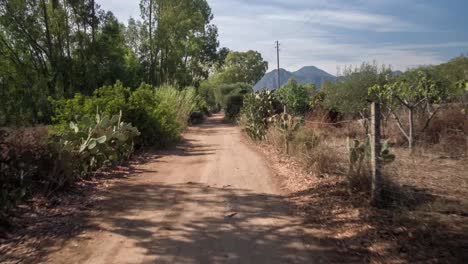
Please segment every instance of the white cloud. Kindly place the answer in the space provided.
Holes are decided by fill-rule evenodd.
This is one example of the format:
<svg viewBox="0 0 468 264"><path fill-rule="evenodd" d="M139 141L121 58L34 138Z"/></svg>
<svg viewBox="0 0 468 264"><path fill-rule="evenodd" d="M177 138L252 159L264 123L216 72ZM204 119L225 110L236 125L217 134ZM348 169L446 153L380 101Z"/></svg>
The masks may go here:
<svg viewBox="0 0 468 264"><path fill-rule="evenodd" d="M423 26L411 21L411 17L403 17L397 13L389 15L384 13L391 7L405 5L405 10L441 15L440 10L436 12L425 1L416 1L409 3L405 0L313 0L208 0L215 16L214 23L218 26L221 45L234 50L258 50L270 64L270 69L276 68L276 52L274 48L274 41L281 40L281 63L284 68L294 70L306 65L315 65L335 75L337 66L360 64L363 61L371 61L375 60L379 63L391 64L397 70L424 64L434 64L442 62L448 58L440 50L461 49L468 47L468 41L443 40L438 32L429 28L428 24ZM97 0L104 10L112 10L121 21L126 21L131 16L139 19L139 0ZM417 36L428 31L433 31L420 40ZM367 39L367 34L375 36ZM410 34L412 39L406 39ZM396 40L393 36L400 36Z"/></svg>
<svg viewBox="0 0 468 264"><path fill-rule="evenodd" d="M114 14L121 22L126 23L130 17L139 18L140 16L139 0L97 0L96 2L100 5L103 10L108 11L112 11Z"/></svg>
<svg viewBox="0 0 468 264"><path fill-rule="evenodd" d="M403 21L397 17L382 15L367 13L359 11L341 10L307 10L303 11L299 11L284 13L262 15L261 17L270 20L279 20L290 21L320 25L326 25L345 29L364 30L380 32L414 31L418 27L408 22Z"/></svg>

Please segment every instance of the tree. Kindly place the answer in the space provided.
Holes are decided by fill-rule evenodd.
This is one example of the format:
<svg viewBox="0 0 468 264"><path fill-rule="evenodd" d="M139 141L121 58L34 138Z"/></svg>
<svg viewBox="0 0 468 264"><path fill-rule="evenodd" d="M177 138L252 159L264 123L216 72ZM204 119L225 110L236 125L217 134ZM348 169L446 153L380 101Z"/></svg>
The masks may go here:
<svg viewBox="0 0 468 264"><path fill-rule="evenodd" d="M304 85L298 84L295 79L291 79L276 92L280 97L283 103L287 107L287 111L297 115L301 115L305 113L308 109L308 105L310 96L315 89L315 85Z"/></svg>
<svg viewBox="0 0 468 264"><path fill-rule="evenodd" d="M363 117L367 117L369 101L368 88L377 85L384 85L392 78L390 69L385 66L379 67L375 64L363 63L360 67L352 68L345 68L343 73L334 84L329 82L323 87L324 94L325 93L324 106L330 110L338 111L342 113L359 114Z"/></svg>
<svg viewBox="0 0 468 264"><path fill-rule="evenodd" d="M268 63L263 60L262 56L259 52L250 50L246 52L229 52L225 60L224 66L222 66L218 73L216 78L218 78L220 83L246 83L251 85L255 85L264 75L268 68Z"/></svg>
<svg viewBox="0 0 468 264"><path fill-rule="evenodd" d="M414 116L417 109L425 109L429 114L426 120L425 129L441 107L440 103L447 97L447 89L443 82L437 80L431 72L427 69L419 69L410 71L399 77L399 79L394 83L382 85L375 85L369 89L369 94L374 96L387 107L397 122L399 128L402 133L407 139L410 151L412 151L414 146L415 129L414 122ZM397 110L400 106L408 111L408 126L405 128L402 122L402 119Z"/></svg>
<svg viewBox="0 0 468 264"><path fill-rule="evenodd" d="M211 24L213 17L211 10L206 0L142 0L140 4L141 14L143 21L142 26L145 32L142 36L141 43L142 49L141 60L144 61L145 70L148 74L148 81L152 84L162 84L167 83L182 86L193 85L198 86L200 81L206 79L217 58L218 34L216 26Z"/></svg>
<svg viewBox="0 0 468 264"><path fill-rule="evenodd" d="M48 97L56 99L73 96L77 92L89 95L97 88L103 85L112 83L121 78L125 85L128 79L134 85L136 77L130 75L139 73L134 54L130 53L123 36L124 28L110 12L106 13L92 0L41 0L37 1L21 0L1 0L0 5L0 67L0 84L2 88L1 96L4 104L1 108L0 118L2 123L11 124L46 123L50 121L51 107Z"/></svg>

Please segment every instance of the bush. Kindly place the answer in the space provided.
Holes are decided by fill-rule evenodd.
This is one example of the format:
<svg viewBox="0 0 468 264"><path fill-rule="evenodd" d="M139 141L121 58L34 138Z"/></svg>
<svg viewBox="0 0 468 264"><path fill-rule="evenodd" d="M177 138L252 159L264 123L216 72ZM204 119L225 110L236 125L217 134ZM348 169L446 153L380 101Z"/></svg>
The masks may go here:
<svg viewBox="0 0 468 264"><path fill-rule="evenodd" d="M336 111L343 113L355 114L359 113L366 112L368 108L370 96L367 88L377 85L383 85L388 83L393 78L390 69L384 66L379 67L375 64L363 63L359 68L345 68L342 75L338 77L337 81L334 83L326 83L322 89L324 93L323 105L326 109Z"/></svg>
<svg viewBox="0 0 468 264"><path fill-rule="evenodd" d="M55 115L52 120L56 125L56 127L59 131L67 129L70 122L77 121L82 118L93 118L97 112L109 115L114 115L119 114L121 110L125 114L123 115L129 114L129 106L128 102L131 92L129 88L123 87L122 83L118 81L113 86L104 86L95 90L93 96L89 97L77 94L71 99L64 99L54 100L50 98L49 99L52 103ZM124 119L127 119L125 115Z"/></svg>
<svg viewBox="0 0 468 264"><path fill-rule="evenodd" d="M70 184L79 179L86 178L92 173L104 166L113 165L129 158L133 152L134 148L134 139L141 134L136 127L122 121L122 114L111 116L97 114L95 119L85 118L81 119L80 124L71 122L67 130L52 136L48 145L50 156L49 163L43 172L42 177L47 184L49 190L55 190Z"/></svg>
<svg viewBox="0 0 468 264"><path fill-rule="evenodd" d="M31 128L0 129L0 221L4 221L9 211L14 208L17 202L21 201L27 194L33 181L38 180L35 177L41 165L42 160L47 156L47 145L48 129L45 127L35 127Z"/></svg>
<svg viewBox="0 0 468 264"><path fill-rule="evenodd" d="M156 89L144 84L133 93L118 82L112 86L105 86L95 91L92 97L88 97L78 94L72 99L52 100L56 114L54 118L56 125L50 129L51 136L49 136L49 128L43 127L37 128L0 130L0 220L4 220L13 207L30 192L31 187L36 184L51 193L78 180L88 177L104 166L113 165L128 159L133 152L136 140L141 145L164 146L177 140L186 126L193 111L203 107L203 100L196 95L194 87L181 90L166 85ZM142 133L135 127L130 122L140 127Z"/></svg>
<svg viewBox="0 0 468 264"><path fill-rule="evenodd" d="M293 138L290 143L290 147L289 155L299 162L301 166L308 172L318 177L339 172L343 163L341 154L336 147L327 142L321 137L314 133L314 131L306 127L302 127L293 133ZM267 138L267 142L282 152L285 151L286 145L284 134L274 127L268 129Z"/></svg>
<svg viewBox="0 0 468 264"><path fill-rule="evenodd" d="M272 116L277 113L275 108L278 104L278 100L272 92L267 90L265 90L255 93L247 94L244 98L244 103L241 112L240 124L243 129L252 139L257 140L261 140L265 137L268 127L268 119Z"/></svg>
<svg viewBox="0 0 468 264"><path fill-rule="evenodd" d="M272 117L269 121L273 123L273 127L279 131L282 135L285 146L286 153L289 154L290 145L290 141L294 138L295 133L303 126L304 122L303 118L299 118L286 113L281 113L280 115L276 115Z"/></svg>
<svg viewBox="0 0 468 264"><path fill-rule="evenodd" d="M243 105L244 96L242 95L231 95L227 97L226 101L225 114L227 118L231 120L236 119L239 115Z"/></svg>
<svg viewBox="0 0 468 264"><path fill-rule="evenodd" d="M188 88L180 91L173 87L169 86L160 87L155 89L148 85L143 84L130 96L130 119L139 128L142 134L139 140L139 145L166 146L171 144L179 139L182 132L186 127L188 123L191 114L197 107L196 103L199 98L195 94L194 88Z"/></svg>
<svg viewBox="0 0 468 264"><path fill-rule="evenodd" d="M315 91L315 86L313 85L310 86L298 84L296 80L290 79L286 84L276 91L289 112L296 115L303 115L308 109L311 94Z"/></svg>
<svg viewBox="0 0 468 264"><path fill-rule="evenodd" d="M123 87L122 83L118 82L115 85L102 87L96 90L91 97L88 97L77 94L74 98L70 99L51 100L53 104L56 113L53 119L56 124L55 129L59 132L63 132L67 130L70 122L75 122L79 126L83 124L82 119L86 119L93 118L97 112L108 115L115 115L122 111L123 115L123 121L132 123L140 129L142 135L137 140L137 146L149 145L152 146L166 146L178 140L182 131L186 126L193 111L206 111L206 105L204 101L201 97L197 96L194 88L188 88L181 90L168 86L156 88L146 84L142 84L138 89L133 92L128 88Z"/></svg>
<svg viewBox="0 0 468 264"><path fill-rule="evenodd" d="M198 93L200 97L206 104L206 106L208 110L208 112L213 113L219 112L221 109L221 96L218 89L218 85L211 80L207 80L202 82L201 82L200 86L198 89Z"/></svg>

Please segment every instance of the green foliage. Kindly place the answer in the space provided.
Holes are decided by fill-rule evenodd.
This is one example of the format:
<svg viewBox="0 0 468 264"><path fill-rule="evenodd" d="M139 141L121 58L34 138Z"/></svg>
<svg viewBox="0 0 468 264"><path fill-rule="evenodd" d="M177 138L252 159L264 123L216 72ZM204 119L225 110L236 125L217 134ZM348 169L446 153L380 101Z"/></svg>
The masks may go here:
<svg viewBox="0 0 468 264"><path fill-rule="evenodd" d="M221 96L220 92L218 88L218 84L213 81L211 78L200 83L200 87L198 89L198 95L205 101L207 105L208 111L213 113L215 112L219 112L221 109Z"/></svg>
<svg viewBox="0 0 468 264"><path fill-rule="evenodd" d="M274 127L280 132L283 137L285 144L285 149L287 154L289 154L289 143L293 140L296 133L301 127L304 123L304 120L301 118L295 117L289 114L285 113L281 113L281 114L273 116L269 121L273 123Z"/></svg>
<svg viewBox="0 0 468 264"><path fill-rule="evenodd" d="M226 101L225 114L228 119L233 120L239 116L241 110L243 105L244 95L228 95Z"/></svg>
<svg viewBox="0 0 468 264"><path fill-rule="evenodd" d="M358 69L346 68L342 74L335 83L326 83L323 88L323 92L325 93L325 98L323 104L327 109L337 111L343 113L358 113L367 111L369 99L368 88L377 85L383 85L389 82L392 77L391 71L383 65L381 68L374 64L363 63Z"/></svg>
<svg viewBox="0 0 468 264"><path fill-rule="evenodd" d="M186 126L192 112L196 109L199 98L195 93L195 88L188 88L183 90L179 90L173 87L169 86L160 87L155 89L149 85L143 84L132 94L129 100L130 108L129 119L141 130L142 134L138 142L143 145L162 146L166 146L174 142L179 139L181 133Z"/></svg>
<svg viewBox="0 0 468 264"><path fill-rule="evenodd" d="M434 70L437 75L439 79L445 80L444 86L445 85L447 86L448 92L451 97L457 97L461 96L467 92L466 88L459 85L461 80L468 80L468 57L463 55L450 60L446 63L441 64L437 66L434 66Z"/></svg>
<svg viewBox="0 0 468 264"><path fill-rule="evenodd" d="M253 92L252 86L242 83L237 83L233 84L222 84L218 86L219 94L219 101L221 106L224 110L227 118L233 120L237 118L243 105L243 99L246 94Z"/></svg>
<svg viewBox="0 0 468 264"><path fill-rule="evenodd" d="M175 1L159 0L140 0L140 6L142 21L131 24L133 36L137 35L137 41L131 41L134 45L133 49L137 50L146 74L144 81L153 85L169 84L184 87L190 85L198 86L201 80L206 79L211 69L218 60L217 48L219 44L217 27L211 23L213 17L210 6L206 0L179 0Z"/></svg>
<svg viewBox="0 0 468 264"><path fill-rule="evenodd" d="M80 123L70 122L69 129L54 135L51 139L49 144L51 156L51 169L46 172L43 177L49 185L49 189L57 189L72 183L77 180L87 177L94 172L103 166L115 164L130 157L134 149L134 139L141 134L137 128L128 123L122 122L122 113L118 115L110 116L97 114L94 120L86 117L81 119Z"/></svg>
<svg viewBox="0 0 468 264"><path fill-rule="evenodd" d="M133 123L139 128L142 134L137 140L137 145L166 146L176 141L187 124L191 113L205 107L202 98L196 95L195 88L188 88L180 90L170 86L166 86L155 88L143 83L139 88L132 92L129 88L123 86L122 82L118 82L114 85L110 86L104 86L96 90L92 96L85 96L78 94L72 99L51 100L56 114L53 119L56 124L56 129L60 132L67 130L70 122L76 122L81 130L82 120L88 120L94 117L94 113L98 111L103 114L112 115L118 114L122 111L124 121Z"/></svg>
<svg viewBox="0 0 468 264"><path fill-rule="evenodd" d="M227 56L224 65L217 73L214 77L218 83L225 83L229 84L238 83L246 83L250 85L254 85L263 77L266 72L268 68L268 63L264 61L260 53L251 50L246 52L230 52Z"/></svg>
<svg viewBox="0 0 468 264"><path fill-rule="evenodd" d="M399 104L408 108L413 108L424 105L426 103L441 103L447 96L447 90L445 85L432 73L426 69L420 69L416 70L410 71L400 76L394 83L383 85L375 85L369 87L369 95L375 95L383 101L392 102Z"/></svg>
<svg viewBox="0 0 468 264"><path fill-rule="evenodd" d="M347 142L349 157L349 169L348 174L351 175L361 175L361 174L366 162L367 164L370 160L371 156L371 152L370 135L362 142L356 139L352 140L348 137ZM381 144L381 151L379 157L384 164L389 163L394 161L396 157L390 150L390 145L388 139Z"/></svg>
<svg viewBox="0 0 468 264"><path fill-rule="evenodd" d="M238 96L238 95L242 96L253 92L252 86L244 83L236 83L232 84L221 84L218 86L219 94L220 98L219 99L220 104L225 110L227 106L228 98L231 96Z"/></svg>
<svg viewBox="0 0 468 264"><path fill-rule="evenodd" d="M121 110L125 113L129 112L128 100L131 92L129 88L123 86L122 82L118 81L113 85L103 86L103 87L96 89L90 97L77 94L71 99L64 99L54 100L53 98L49 98L52 104L54 110L55 116L52 117L52 121L58 125L60 129L58 130L62 130L68 127L69 122L73 121L77 121L81 118L90 118L95 115L92 113L100 112L109 115L113 115L118 114Z"/></svg>
<svg viewBox="0 0 468 264"><path fill-rule="evenodd" d="M256 93L252 93L245 95L243 108L241 110L241 118L240 123L244 130L252 139L257 140L262 140L265 136L268 128L268 124L269 118L275 114L275 106L278 100L273 92L267 90L263 90Z"/></svg>
<svg viewBox="0 0 468 264"><path fill-rule="evenodd" d="M382 85L375 85L369 88L368 92L370 96L379 101L388 108L398 123L398 127L408 141L409 149L412 150L414 143L415 132L414 123L414 113L418 110L424 110L429 112L424 129L429 125L429 123L441 107L439 104L446 100L449 95L446 84L441 80L437 78L437 76L431 68L420 68L420 69L409 71L399 77L394 83ZM404 128L401 117L397 109L403 107L408 111L408 127Z"/></svg>
<svg viewBox="0 0 468 264"><path fill-rule="evenodd" d="M101 9L96 1L42 1L10 0L0 2L0 70L0 96L2 100L0 107L0 126L50 123L53 114L48 98L54 99L69 98L78 93L89 96L99 87L112 84L119 80L126 86L135 89L144 81L156 85L169 83L181 87L192 85L198 86L201 81L207 79L210 72L214 71L215 64L221 67L220 60L225 60L226 48L217 52L218 44L218 29L210 22L213 18L210 8L206 0L185 0L171 1L161 0L141 1L142 21L130 20L127 26L117 20L114 15Z"/></svg>
<svg viewBox="0 0 468 264"><path fill-rule="evenodd" d="M315 91L315 86L306 85L302 85L298 84L296 80L290 79L286 84L276 91L280 97L283 104L287 107L287 111L297 115L302 115L308 110L308 106L311 94Z"/></svg>

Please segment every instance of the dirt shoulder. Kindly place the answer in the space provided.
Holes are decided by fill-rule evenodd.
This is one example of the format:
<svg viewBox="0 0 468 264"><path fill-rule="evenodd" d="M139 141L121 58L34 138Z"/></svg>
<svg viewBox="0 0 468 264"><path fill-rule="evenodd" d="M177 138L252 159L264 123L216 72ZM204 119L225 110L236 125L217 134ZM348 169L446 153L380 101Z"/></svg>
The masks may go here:
<svg viewBox="0 0 468 264"><path fill-rule="evenodd" d="M308 237L303 227L304 218L294 213L294 205L284 196L264 158L241 141L241 132L237 127L223 123L221 116L215 116L202 125L189 129L182 143L170 150L146 154L128 165L108 173L108 181L98 176L99 182L84 182L69 194L59 198L55 201L47 200L43 204L31 201L31 205L24 208L24 213L16 220L21 226L2 241L2 263L223 263L290 263L333 262L338 252L315 237Z"/></svg>
<svg viewBox="0 0 468 264"><path fill-rule="evenodd" d="M345 263L354 262L385 263L465 263L468 259L468 220L466 216L466 196L462 196L466 190L459 186L452 190L459 190L448 194L441 185L450 180L436 181L441 176L460 175L459 170L466 166L463 160L443 160L444 166L439 166L429 159L424 163L420 160L411 161L425 166L418 174L418 166L408 164L408 157L400 151L403 161L392 165L407 172L398 177L404 177L413 172L413 177L402 179L393 179L400 184L391 191L401 192L392 194L400 198L402 204L396 204L395 207L379 210L370 208L368 204L368 195L364 193L350 193L344 176L330 176L318 178L301 169L300 164L293 159L281 153L270 145L249 143L266 157L273 170L277 172L283 180L284 189L289 193L288 198L296 207L297 213L304 217L304 228L309 231L310 236L319 237L326 243L342 252L341 256L346 257L336 261ZM433 180L431 186L420 184L424 182L428 182L428 178ZM459 185L463 185L463 181L457 181ZM459 178L450 177L453 181ZM451 197L450 201L445 199Z"/></svg>
<svg viewBox="0 0 468 264"><path fill-rule="evenodd" d="M253 144L245 138L237 127L223 123L221 116L215 116L202 125L190 128L180 145L167 151L147 152L126 165L100 174L93 180L81 182L74 188L53 198L36 197L21 206L15 219L16 227L0 240L0 263L270 263L462 263L466 256L466 215L440 212L440 220L434 221L434 212L425 218L427 211L407 210L400 212L393 210L371 210L367 204L367 197L363 194L349 194L343 177L331 176L319 179L302 171L295 161L280 154L270 146Z"/></svg>

